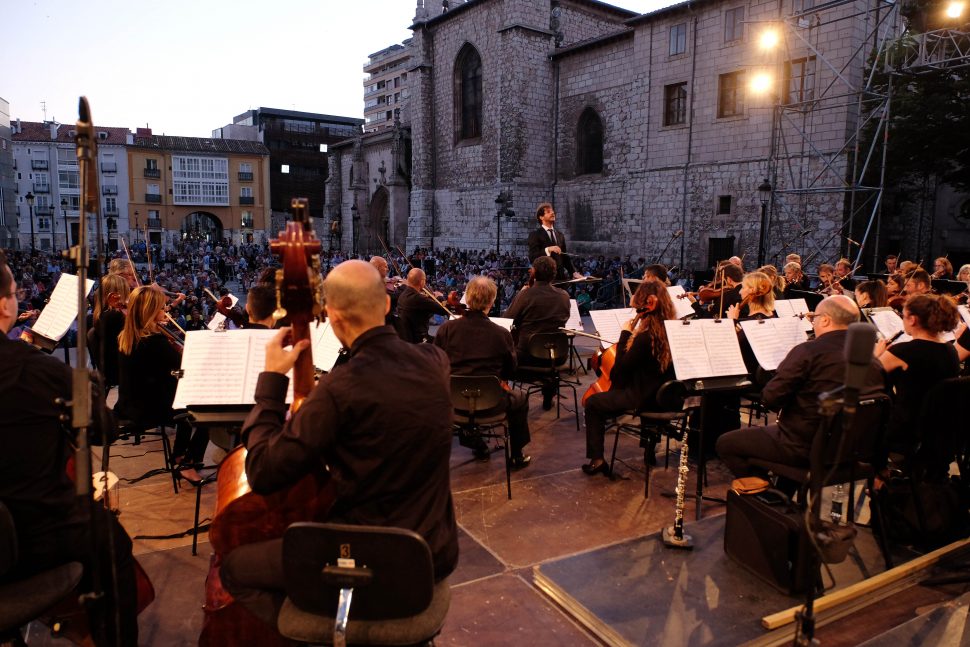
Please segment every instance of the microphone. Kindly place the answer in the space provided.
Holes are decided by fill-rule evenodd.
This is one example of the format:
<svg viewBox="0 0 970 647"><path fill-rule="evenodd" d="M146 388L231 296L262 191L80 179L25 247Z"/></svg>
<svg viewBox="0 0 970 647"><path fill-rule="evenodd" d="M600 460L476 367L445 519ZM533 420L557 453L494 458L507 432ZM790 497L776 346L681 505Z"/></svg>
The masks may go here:
<svg viewBox="0 0 970 647"><path fill-rule="evenodd" d="M854 240L848 237L846 237L846 240L850 243L858 247L861 247L861 244Z"/></svg>
<svg viewBox="0 0 970 647"><path fill-rule="evenodd" d="M678 230L673 236L674 240L675 239L684 235L684 230Z"/></svg>
<svg viewBox="0 0 970 647"><path fill-rule="evenodd" d="M855 413L858 403L860 390L866 385L866 380L872 361L877 332L875 327L869 323L857 322L849 325L844 348L844 358L846 362L844 381L844 387L843 410L845 415L851 415Z"/></svg>

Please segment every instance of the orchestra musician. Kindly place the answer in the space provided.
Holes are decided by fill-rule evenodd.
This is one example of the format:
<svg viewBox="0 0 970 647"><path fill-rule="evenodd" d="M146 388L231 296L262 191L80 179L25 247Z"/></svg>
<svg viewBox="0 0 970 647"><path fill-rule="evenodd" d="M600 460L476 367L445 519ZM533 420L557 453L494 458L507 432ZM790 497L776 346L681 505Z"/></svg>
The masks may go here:
<svg viewBox="0 0 970 647"><path fill-rule="evenodd" d="M62 410L54 404L58 398L68 401L72 399L72 370L68 365L22 341L7 339L5 335L15 322L18 305L15 281L4 254L0 250L0 332L0 409L0 499L12 514L18 535L18 559L13 571L0 576L0 585L73 561L81 562L85 567L81 590L91 591L92 565L99 564L99 577L106 594L101 610L120 610L121 640L115 634L113 621L105 622L107 636L94 636L100 645L137 645L136 589L131 540L116 518L101 506L91 506L78 500L72 479L66 471L73 452L73 430L65 430L60 420ZM89 430L92 444L101 444L102 429L109 430L109 442L113 433L110 415L96 396L92 401L92 426ZM113 556L108 549L108 531L112 536L115 549ZM94 628L103 625L93 613L89 624ZM111 585L113 568L117 574L117 595ZM89 551L92 544L100 553L96 556ZM91 510L98 517L92 525Z"/></svg>
<svg viewBox="0 0 970 647"><path fill-rule="evenodd" d="M519 365L537 365L540 360L532 358L529 352L529 341L535 333L557 332L568 322L570 311L570 302L568 293L550 283L556 276L556 263L550 256L538 256L533 262L535 284L518 292L502 316L513 320L513 324L518 336L517 352ZM554 381L547 381L542 388L544 410L551 409L556 387Z"/></svg>
<svg viewBox="0 0 970 647"><path fill-rule="evenodd" d="M897 273L898 257L894 254L890 254L885 257L885 273L891 275Z"/></svg>
<svg viewBox="0 0 970 647"><path fill-rule="evenodd" d="M550 203L545 202L538 205L536 212L536 217L539 227L529 234L527 241L529 262L532 263L541 256L551 257L555 261L556 267L556 274L555 279L583 279L583 275L577 272L574 267L570 256L566 251L566 242L564 234L555 228L556 214L553 207Z"/></svg>
<svg viewBox="0 0 970 647"><path fill-rule="evenodd" d="M963 264L959 269L957 276L955 280L970 284L970 264Z"/></svg>
<svg viewBox="0 0 970 647"><path fill-rule="evenodd" d="M242 437L247 450L246 473L253 490L260 495L279 491L311 473L329 473L337 496L329 517L332 522L397 527L414 531L426 538L433 557L435 582L442 582L455 568L458 557L458 539L449 481L449 459L452 439L449 364L444 351L432 345L414 345L404 342L383 322L390 303L377 270L364 261L348 260L335 267L325 279L326 313L338 340L350 350L349 359L324 376L288 421L285 400L288 382L287 374L301 352L310 352L306 339L285 351L287 329L283 329L266 347L265 371L257 378L256 405L244 424ZM282 563L282 538L243 545L228 554L221 568L221 581L236 600L273 627L285 596Z"/></svg>
<svg viewBox="0 0 970 647"><path fill-rule="evenodd" d="M105 381L105 387L109 388L118 384L118 336L124 327L125 317L125 309L130 292L129 284L122 274L109 274L104 277L95 293L95 299L91 327L88 332L89 354L93 365L101 371ZM103 356L104 366L99 365Z"/></svg>
<svg viewBox="0 0 970 647"><path fill-rule="evenodd" d="M808 291L810 288L809 280L803 273L800 263L793 261L785 263L784 270L785 285L783 296L790 299L792 291Z"/></svg>
<svg viewBox="0 0 970 647"><path fill-rule="evenodd" d="M426 287L426 273L419 268L412 268L408 273L406 282L398 300L398 332L403 340L413 343L422 343L432 341L429 334L430 320L432 316L443 312L443 305L425 293ZM439 297L441 293L435 293L434 297Z"/></svg>
<svg viewBox="0 0 970 647"><path fill-rule="evenodd" d="M934 264L934 271L931 278L933 279L946 280L952 280L954 268L952 264L947 257L940 257L935 259Z"/></svg>
<svg viewBox="0 0 970 647"><path fill-rule="evenodd" d="M726 317L731 319L738 320L770 318L775 316L774 301L775 303L774 286L769 276L759 271L745 274L740 285L739 294L742 301L732 304L726 311Z"/></svg>
<svg viewBox="0 0 970 647"><path fill-rule="evenodd" d="M387 260L381 256L375 256L370 257L370 262L378 271L385 285L385 289L390 299L390 309L385 318L386 325L395 325L395 320L397 316L397 312L398 300L401 293L401 277L395 277L395 280L388 280L388 274L389 268Z"/></svg>
<svg viewBox="0 0 970 647"><path fill-rule="evenodd" d="M956 340L955 347L957 351L959 360L962 362L966 362L970 357L970 328L965 324L961 324L961 328L956 331Z"/></svg>
<svg viewBox="0 0 970 647"><path fill-rule="evenodd" d="M720 296L715 298L710 311L706 310L690 296L691 304L697 315L702 318L723 318L729 308L740 303L742 299L740 292L744 273L740 266L731 262L721 262L716 273L721 277Z"/></svg>
<svg viewBox="0 0 970 647"><path fill-rule="evenodd" d="M608 474L609 466L604 457L605 428L607 419L623 411L638 408L649 410L656 408L655 397L657 391L663 383L673 378L673 368L670 350L663 321L676 318L675 310L665 286L658 281L648 280L640 284L631 301L631 307L636 310L636 315L624 324L616 349L616 358L610 373L611 387L606 391L590 395L586 400L584 409L587 447L586 455L590 462L582 465L582 470L586 475ZM652 453L647 446L648 461Z"/></svg>
<svg viewBox="0 0 970 647"><path fill-rule="evenodd" d="M482 376L493 375L501 379L512 379L516 366L516 353L511 334L505 329L489 320L487 314L491 310L497 296L497 287L492 279L482 276L476 276L469 281L465 293L467 309L462 317L445 322L438 330L433 343L446 352L451 363L452 375ZM508 410L511 458L512 466L516 469L526 467L531 461L531 457L523 454L523 447L531 441L528 420L528 400L524 392L518 389L507 389L505 402L499 411L484 411L481 415L497 414L504 410ZM477 459L488 459L489 453L482 440L481 444L474 450Z"/></svg>
<svg viewBox="0 0 970 647"><path fill-rule="evenodd" d="M888 297L887 286L880 280L864 280L855 286L855 301L860 308L880 308L888 306Z"/></svg>
<svg viewBox="0 0 970 647"><path fill-rule="evenodd" d="M874 352L888 375L890 385L895 389L895 399L887 433L889 450L911 458L918 441L914 434L923 400L930 389L942 380L957 376L960 370L958 352L951 344L942 340L941 335L956 328L959 321L958 311L949 299L938 295L923 294L908 297L903 309L904 331L912 337L911 341L890 344L884 338L877 342Z"/></svg>
<svg viewBox="0 0 970 647"><path fill-rule="evenodd" d="M775 375L764 387L761 399L765 406L779 412L777 422L768 426L743 428L725 433L717 441L715 450L735 477L759 475L749 460L755 458L796 466L807 466L811 443L818 429L820 419L818 395L844 384L846 363L844 349L848 325L860 320L860 310L848 296L834 295L824 299L810 316L816 338L795 346L780 364ZM870 393L884 389L883 374L878 361L873 360L866 378L864 393Z"/></svg>
<svg viewBox="0 0 970 647"><path fill-rule="evenodd" d="M276 306L276 293L275 288L272 284L258 283L250 288L247 294L245 309L248 319L243 327L250 329L270 329L274 328L276 321L273 316Z"/></svg>
<svg viewBox="0 0 970 647"><path fill-rule="evenodd" d="M840 258L835 265L835 279L839 286L844 290L853 291L856 282L852 279L853 265L847 258Z"/></svg>
<svg viewBox="0 0 970 647"><path fill-rule="evenodd" d="M817 287L817 292L824 295L843 294L843 289L840 283L836 280L835 269L831 264L824 263L819 266L818 273L819 284Z"/></svg>
<svg viewBox="0 0 970 647"><path fill-rule="evenodd" d="M783 299L786 286L786 281L784 277L779 275L777 268L773 265L765 265L757 269L757 271L767 276L771 282L775 300L776 299Z"/></svg>
<svg viewBox="0 0 970 647"><path fill-rule="evenodd" d="M139 286L139 280L136 274L133 264L127 259L115 258L110 261L108 268L108 275L116 274L122 276L128 284L130 291Z"/></svg>
<svg viewBox="0 0 970 647"><path fill-rule="evenodd" d="M920 268L912 271L907 278L905 285L904 292L907 297L930 294L932 286L929 273Z"/></svg>
<svg viewBox="0 0 970 647"><path fill-rule="evenodd" d="M179 466L180 474L191 480L199 478L194 466L202 461L208 441L208 432L202 428L194 430L185 420L174 421L173 403L178 379L171 373L178 370L181 364L181 354L161 331L161 324L166 321L165 306L166 297L159 289L149 286L140 286L130 293L128 304L128 311L124 327L118 339L119 355L119 392L115 410L118 415L145 429L161 425L176 427L176 434L172 452L172 463Z"/></svg>

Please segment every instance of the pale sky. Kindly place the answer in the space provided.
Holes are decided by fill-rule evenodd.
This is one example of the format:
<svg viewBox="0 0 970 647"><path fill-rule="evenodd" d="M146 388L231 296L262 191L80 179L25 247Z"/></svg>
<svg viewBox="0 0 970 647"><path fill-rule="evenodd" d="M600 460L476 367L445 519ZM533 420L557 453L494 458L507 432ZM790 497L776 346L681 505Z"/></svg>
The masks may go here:
<svg viewBox="0 0 970 647"><path fill-rule="evenodd" d="M11 120L42 121L45 115L40 102L46 102L46 118L72 124L77 119L77 97L87 94L96 125L131 128L150 126L155 134L208 137L212 130L232 122L233 116L260 106L363 118L363 67L368 55L410 37L415 0L119 0L9 0L3 8L3 33L0 43L0 95L10 103ZM672 4L675 0L615 0L610 3L641 13Z"/></svg>

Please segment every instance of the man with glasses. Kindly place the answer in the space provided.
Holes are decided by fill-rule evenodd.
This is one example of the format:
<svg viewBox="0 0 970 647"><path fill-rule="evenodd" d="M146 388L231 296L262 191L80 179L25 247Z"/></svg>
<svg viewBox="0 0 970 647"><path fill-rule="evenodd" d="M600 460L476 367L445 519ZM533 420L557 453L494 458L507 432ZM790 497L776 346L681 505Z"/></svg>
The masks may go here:
<svg viewBox="0 0 970 647"><path fill-rule="evenodd" d="M860 310L848 296L834 295L823 300L809 316L816 338L795 346L780 364L775 375L762 390L762 402L768 408L778 412L777 423L761 427L748 427L726 433L717 440L716 449L721 459L736 477L759 475L749 462L753 458L795 466L807 466L812 440L819 426L818 394L843 386L846 366L844 348L849 324L860 320ZM885 389L884 375L878 360L873 358L863 393L872 393Z"/></svg>

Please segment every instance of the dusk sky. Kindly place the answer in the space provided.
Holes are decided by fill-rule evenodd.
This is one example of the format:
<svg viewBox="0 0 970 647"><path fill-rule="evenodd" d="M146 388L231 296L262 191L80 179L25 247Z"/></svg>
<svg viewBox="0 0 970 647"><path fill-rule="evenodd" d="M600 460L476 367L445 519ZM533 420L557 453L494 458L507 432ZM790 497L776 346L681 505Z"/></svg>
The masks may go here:
<svg viewBox="0 0 970 647"><path fill-rule="evenodd" d="M4 11L4 34L0 42L0 96L10 103L11 120L42 121L45 116L41 103L46 101L46 118L69 124L77 119L77 96L88 95L96 125L135 128L149 125L156 134L206 137L244 111L261 106L363 118L363 67L368 55L410 37L415 0L279 0L270 3L251 0L161 0L153 2L140 0L23 0L7 4ZM625 0L613 3L639 13L673 4L673 0Z"/></svg>

